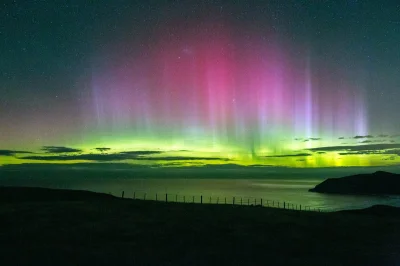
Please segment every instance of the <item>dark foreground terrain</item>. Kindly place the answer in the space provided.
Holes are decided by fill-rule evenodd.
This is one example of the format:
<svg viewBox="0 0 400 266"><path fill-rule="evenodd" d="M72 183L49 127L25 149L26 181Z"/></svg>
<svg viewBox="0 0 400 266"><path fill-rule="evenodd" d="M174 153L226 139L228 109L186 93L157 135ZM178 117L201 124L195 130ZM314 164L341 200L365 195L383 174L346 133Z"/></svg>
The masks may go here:
<svg viewBox="0 0 400 266"><path fill-rule="evenodd" d="M82 192L19 188L0 188L0 265L400 265L400 209L381 206L376 206L368 210L330 213L303 212L247 206L211 205L168 203L114 198L110 195Z"/></svg>

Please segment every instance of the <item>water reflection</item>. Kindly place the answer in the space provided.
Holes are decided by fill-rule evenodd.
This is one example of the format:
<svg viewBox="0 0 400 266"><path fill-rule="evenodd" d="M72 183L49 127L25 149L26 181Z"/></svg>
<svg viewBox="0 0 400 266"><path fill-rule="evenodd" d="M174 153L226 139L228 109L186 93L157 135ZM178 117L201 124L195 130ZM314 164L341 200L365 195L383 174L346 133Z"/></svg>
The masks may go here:
<svg viewBox="0 0 400 266"><path fill-rule="evenodd" d="M171 201L180 200L200 202L201 194L205 203L209 203L210 199L212 203L224 203L226 198L227 203L232 203L234 196L236 200L236 204L260 204L262 198L265 205L268 202L283 202L305 206L310 206L327 210L337 210L359 208L363 208L377 204L384 204L400 207L400 197L357 196L324 194L314 193L308 192L308 189L313 187L321 181L316 179L273 179L263 180L241 179L150 179L142 178L138 179L126 178L95 178L81 179L73 178L64 179L44 178L29 179L19 183L30 186L38 186L54 188L75 189L89 190L97 192L110 193L114 195L120 196L124 190L125 197L132 197L150 199L165 200L166 193Z"/></svg>

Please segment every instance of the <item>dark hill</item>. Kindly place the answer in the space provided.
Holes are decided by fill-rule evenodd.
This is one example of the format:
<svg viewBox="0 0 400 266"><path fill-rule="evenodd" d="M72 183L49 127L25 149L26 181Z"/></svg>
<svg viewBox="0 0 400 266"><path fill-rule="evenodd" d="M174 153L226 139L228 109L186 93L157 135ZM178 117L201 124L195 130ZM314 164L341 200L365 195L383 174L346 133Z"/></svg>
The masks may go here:
<svg viewBox="0 0 400 266"><path fill-rule="evenodd" d="M176 266L197 265L308 265L397 265L400 260L400 216L392 215L397 210L382 206L360 213L338 212L332 213L286 210L274 208L259 208L248 206L236 206L221 204L170 203L129 199L120 199L108 195L82 191L56 190L33 188L0 188L0 229L0 265L55 265L59 266L80 265L172 265ZM11 203L6 194L11 195L14 199Z"/></svg>
<svg viewBox="0 0 400 266"><path fill-rule="evenodd" d="M56 201L81 201L107 199L118 199L111 195L106 194L80 190L74 190L52 189L47 188L27 187L5 187L0 186L0 203L13 202L33 202Z"/></svg>
<svg viewBox="0 0 400 266"><path fill-rule="evenodd" d="M400 174L395 174L387 172L382 171L378 171L372 174L362 174L350 176L339 178L330 178L315 186L315 188L308 190L311 192L327 193L348 194L363 194L386 195L391 195L400 194Z"/></svg>

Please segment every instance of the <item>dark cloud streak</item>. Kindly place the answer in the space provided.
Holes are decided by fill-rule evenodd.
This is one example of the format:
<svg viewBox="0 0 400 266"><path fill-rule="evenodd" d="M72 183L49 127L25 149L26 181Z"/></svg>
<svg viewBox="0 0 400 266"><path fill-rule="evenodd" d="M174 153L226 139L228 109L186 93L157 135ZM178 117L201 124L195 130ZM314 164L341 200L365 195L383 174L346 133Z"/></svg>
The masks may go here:
<svg viewBox="0 0 400 266"><path fill-rule="evenodd" d="M101 152L103 152L111 150L111 148L101 147L97 148L94 149Z"/></svg>
<svg viewBox="0 0 400 266"><path fill-rule="evenodd" d="M371 135L368 135L364 136L355 136L354 139L360 139L369 138L373 138L375 137Z"/></svg>
<svg viewBox="0 0 400 266"><path fill-rule="evenodd" d="M127 151L129 152L124 152L109 154L91 154L61 155L41 156L43 155L21 157L20 159L36 160L47 161L77 161L77 160L102 162L113 161L133 160L137 160L146 161L144 160L153 161L168 161L201 160L220 160L227 161L228 159L221 158L217 157L195 157L175 156L153 157L148 157L145 155L150 155L164 153L161 151Z"/></svg>
<svg viewBox="0 0 400 266"><path fill-rule="evenodd" d="M15 156L17 154L32 154L32 152L25 151L11 150L0 150L0 156Z"/></svg>
<svg viewBox="0 0 400 266"><path fill-rule="evenodd" d="M298 157L311 156L311 154L305 153L301 153L297 154L292 154L282 155L268 156L264 156L264 158L270 158L279 157L277 158L282 157Z"/></svg>
<svg viewBox="0 0 400 266"><path fill-rule="evenodd" d="M45 151L45 153L78 153L83 151L79 149L77 149L67 147L59 146L43 146L41 150Z"/></svg>
<svg viewBox="0 0 400 266"><path fill-rule="evenodd" d="M355 145L349 146L351 145L343 146L331 146L306 149L313 152L323 151L327 152L344 151L376 151L400 148L400 144L370 144L366 145Z"/></svg>

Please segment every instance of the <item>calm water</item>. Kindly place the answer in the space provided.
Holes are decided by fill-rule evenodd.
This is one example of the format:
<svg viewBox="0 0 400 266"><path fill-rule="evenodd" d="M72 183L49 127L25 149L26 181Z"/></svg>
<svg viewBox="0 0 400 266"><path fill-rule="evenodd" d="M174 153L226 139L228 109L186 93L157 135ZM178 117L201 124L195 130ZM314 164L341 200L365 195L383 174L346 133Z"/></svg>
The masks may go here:
<svg viewBox="0 0 400 266"><path fill-rule="evenodd" d="M212 203L224 203L226 197L227 203L231 203L234 196L236 204L252 204L257 203L259 205L262 197L264 205L268 204L272 205L273 200L276 207L278 201L282 204L284 202L326 210L336 210L362 208L378 204L384 204L400 207L400 197L347 196L341 195L333 195L307 192L322 180L310 179L249 179L150 179L116 178L111 179L105 178L76 179L72 178L65 179L49 178L44 177L40 178L28 179L17 182L26 186L38 186L56 188L77 189L108 193L119 196L121 196L123 190L126 197L133 197L135 192L135 198L156 199L156 195L159 200L165 200L165 195L167 192L169 201L192 201L194 196L194 202L200 202L200 195L203 195L203 202L207 203L211 200ZM0 185L18 185L11 180L3 179Z"/></svg>

